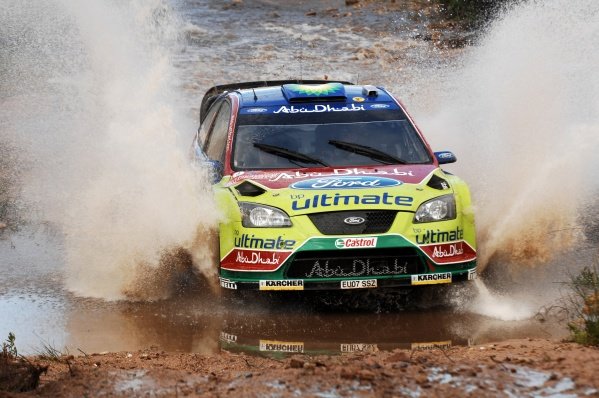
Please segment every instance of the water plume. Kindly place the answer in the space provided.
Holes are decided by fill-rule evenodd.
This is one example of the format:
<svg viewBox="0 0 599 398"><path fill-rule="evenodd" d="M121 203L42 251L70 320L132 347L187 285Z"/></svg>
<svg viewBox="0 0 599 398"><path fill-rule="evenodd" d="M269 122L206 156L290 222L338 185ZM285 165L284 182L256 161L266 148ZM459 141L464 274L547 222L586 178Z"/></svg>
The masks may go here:
<svg viewBox="0 0 599 398"><path fill-rule="evenodd" d="M429 108L420 120L434 146L453 149L458 155L459 163L447 169L458 168L457 173L469 183L473 191L479 236L479 262L481 271L491 262L498 260L518 266L542 264L565 249L569 249L584 239L582 222L599 187L595 154L599 146L599 75L596 70L599 60L596 44L599 40L599 4L592 0L577 1L552 0L523 2L507 10L495 20L478 45L466 52L457 68L450 76L444 75L442 99L422 100Z"/></svg>
<svg viewBox="0 0 599 398"><path fill-rule="evenodd" d="M178 102L177 79L172 60L178 42L179 22L166 3L159 0L117 2L103 1L47 0L30 3L6 0L6 11L0 19L4 46L9 48L2 84L9 94L0 98L9 127L2 131L3 136L18 142L26 154L22 162L27 165L28 173L23 179L23 195L38 209L41 219L59 226L64 237L66 287L78 295L114 299L129 297L148 299L162 298L172 292L159 286L162 277L151 277L152 272L163 273L170 252L182 248L192 251L196 269L212 273L210 245L198 243L217 222L218 216L206 179L190 168L187 150L197 123L185 116L186 112L176 108ZM31 78L21 85L17 77L29 74ZM152 279L153 283L139 284L140 276Z"/></svg>

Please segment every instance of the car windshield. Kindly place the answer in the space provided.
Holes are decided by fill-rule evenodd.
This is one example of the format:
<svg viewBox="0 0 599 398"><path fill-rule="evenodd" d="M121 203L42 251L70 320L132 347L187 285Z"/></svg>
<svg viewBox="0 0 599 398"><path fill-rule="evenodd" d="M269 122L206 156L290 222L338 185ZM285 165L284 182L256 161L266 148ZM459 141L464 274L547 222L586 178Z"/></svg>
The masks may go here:
<svg viewBox="0 0 599 398"><path fill-rule="evenodd" d="M238 125L233 156L233 169L238 170L267 169L328 166L332 167L365 166L392 164L414 164L431 163L431 158L424 144L410 123L404 119L395 120L377 120L346 123L294 124L258 124Z"/></svg>

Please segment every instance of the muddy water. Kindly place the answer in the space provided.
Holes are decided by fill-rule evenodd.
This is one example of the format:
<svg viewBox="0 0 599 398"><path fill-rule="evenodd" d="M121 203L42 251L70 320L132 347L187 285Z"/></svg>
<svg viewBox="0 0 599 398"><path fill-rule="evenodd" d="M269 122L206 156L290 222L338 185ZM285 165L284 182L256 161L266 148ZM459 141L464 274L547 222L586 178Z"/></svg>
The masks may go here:
<svg viewBox="0 0 599 398"><path fill-rule="evenodd" d="M559 283L582 263L590 263L595 252L591 244L535 268L518 268L494 273L491 267L486 280L496 289L468 299L448 297L444 305L431 298L408 310L370 308L361 311L327 310L311 302L250 300L249 305L219 300L201 280L192 290L176 286L170 292L153 295L153 286L141 286L143 298L172 297L154 302L124 301L123 289L136 280L135 265L140 261L153 267L158 250L175 242L184 246L197 239L193 224L215 223L210 203L195 199L194 181L180 166L196 126L197 110L204 90L212 85L234 81L295 78L331 78L385 85L400 96L431 129L431 143L450 142L439 122L459 133L460 117L434 117L439 107L454 102L440 95L440 90L454 91L456 82L445 80L468 61L466 49L450 49L461 37L443 29L431 30L434 13L428 2L412 1L394 9L346 7L341 0L299 2L292 8L267 0L233 2L174 0L163 7L161 2L131 2L131 8L118 9L106 1L90 12L73 1L44 1L25 10L15 1L7 1L16 20L31 28L27 33L3 32L14 64L1 65L0 137L19 147L22 186L23 215L28 223L18 233L4 232L0 241L0 338L12 330L23 353L33 353L45 343L74 353L140 349L154 345L162 349L214 353L222 349L258 353L306 352L315 353L386 349L398 347L425 349L522 337L562 337L566 330L555 319L540 324L533 315L559 295ZM469 143L440 148L468 152ZM495 112L481 107L481 119L489 118ZM488 199L484 183L475 195ZM458 174L470 165L462 163L455 166ZM35 46L50 38L41 51ZM155 27L143 18L151 14ZM91 130L91 139L79 132ZM144 145L156 141L159 148ZM491 149L497 139L486 142ZM486 201L487 210L495 203Z"/></svg>
<svg viewBox="0 0 599 398"><path fill-rule="evenodd" d="M109 351L127 351L152 347L162 350L215 354L222 350L277 357L300 352L313 355L360 351L372 351L402 348L426 350L528 337L548 338L565 336L563 326L554 319L544 322L528 317L518 321L508 321L477 314L475 309L462 308L463 301L452 300L452 295L429 297L425 295L408 300L395 301L395 296L372 297L362 292L351 298L334 296L324 300L318 297L282 296L251 296L243 298L221 298L213 295L201 279L193 288L182 288L172 298L155 302L117 302L78 297L63 288L63 276L58 266L61 262L60 253L52 251L47 237L38 237L36 244L31 244L30 236L15 236L11 240L1 242L5 270L0 285L0 333L5 336L11 331L17 335L17 343L22 353L39 353L45 345L76 354ZM516 311L514 304L505 311Z"/></svg>

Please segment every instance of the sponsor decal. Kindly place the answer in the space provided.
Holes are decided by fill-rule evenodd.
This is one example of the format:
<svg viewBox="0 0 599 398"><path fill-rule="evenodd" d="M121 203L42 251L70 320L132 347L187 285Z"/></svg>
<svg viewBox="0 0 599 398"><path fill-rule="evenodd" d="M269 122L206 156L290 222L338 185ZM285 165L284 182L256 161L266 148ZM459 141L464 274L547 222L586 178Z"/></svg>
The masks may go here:
<svg viewBox="0 0 599 398"><path fill-rule="evenodd" d="M435 231L427 230L424 234L416 235L415 240L419 245L428 244L448 242L455 241L463 239L464 231L462 228L457 227L455 230L447 231L442 231L438 229Z"/></svg>
<svg viewBox="0 0 599 398"><path fill-rule="evenodd" d="M292 210L303 210L312 208L357 205L384 205L407 206L412 206L413 202L413 198L408 196L395 196L386 192L380 195L373 194L361 195L342 195L336 192L334 195L324 194L319 194L305 199L297 200L292 200Z"/></svg>
<svg viewBox="0 0 599 398"><path fill-rule="evenodd" d="M450 158L452 157L452 153L448 152L439 152L441 153L437 153L437 157L443 159Z"/></svg>
<svg viewBox="0 0 599 398"><path fill-rule="evenodd" d="M390 187L399 185L403 182L394 179L379 177L362 176L348 177L342 176L340 177L327 177L311 179L297 182L290 185L290 188L295 189L313 190L334 189L364 189Z"/></svg>
<svg viewBox="0 0 599 398"><path fill-rule="evenodd" d="M350 289L371 288L376 288L377 286L377 280L375 279L369 279L367 280L344 280L340 282L340 288L343 289Z"/></svg>
<svg viewBox="0 0 599 398"><path fill-rule="evenodd" d="M372 237L370 238L340 238L335 240L335 245L338 249L357 248L361 248L376 247L377 237Z"/></svg>
<svg viewBox="0 0 599 398"><path fill-rule="evenodd" d="M244 110L246 111L244 112L249 113L263 113L268 111L268 109L266 108L248 108Z"/></svg>
<svg viewBox="0 0 599 398"><path fill-rule="evenodd" d="M221 260L221 268L228 270L239 271L273 271L279 268L286 260L292 252L290 251L274 251L256 250L234 249Z"/></svg>
<svg viewBox="0 0 599 398"><path fill-rule="evenodd" d="M371 104L369 107L372 109L386 109L391 107L391 105L387 104L380 103L376 104Z"/></svg>
<svg viewBox="0 0 599 398"><path fill-rule="evenodd" d="M229 343L236 343L237 339L237 336L235 335L226 333L221 331L220 334L220 340Z"/></svg>
<svg viewBox="0 0 599 398"><path fill-rule="evenodd" d="M236 247L250 249L266 249L287 250L291 250L295 246L296 242L295 240L286 240L281 236L277 237L276 239L260 238L254 236L254 235L243 234L238 237L234 237L234 246Z"/></svg>
<svg viewBox="0 0 599 398"><path fill-rule="evenodd" d="M343 176L351 175L370 176L375 175L409 177L416 177L414 171L410 170L401 170L397 168L377 169L364 170L357 168L342 168L327 172L312 172L308 173L300 171L290 172L271 172L249 173L242 171L235 172L227 185L232 185L245 179L250 179L258 181L262 180L272 182L299 179L310 177Z"/></svg>
<svg viewBox="0 0 599 398"><path fill-rule="evenodd" d="M365 98L361 97L353 97L352 100L356 102L364 102L365 100Z"/></svg>
<svg viewBox="0 0 599 398"><path fill-rule="evenodd" d="M427 351L439 349L444 350L452 348L452 341L428 342L421 342L423 343L417 342L411 344L411 349L415 351Z"/></svg>
<svg viewBox="0 0 599 398"><path fill-rule="evenodd" d="M304 353L304 342L288 342L282 341L264 340L260 340L260 344L259 347L260 351L288 352L291 353Z"/></svg>
<svg viewBox="0 0 599 398"><path fill-rule="evenodd" d="M476 253L468 243L464 241L456 241L458 242L434 244L424 246L420 246L420 248L430 259L439 264L444 264L462 262L474 260L476 257Z"/></svg>
<svg viewBox="0 0 599 398"><path fill-rule="evenodd" d="M476 268L475 268L468 270L468 281L477 279L477 272Z"/></svg>
<svg viewBox="0 0 599 398"><path fill-rule="evenodd" d="M364 218L360 217L348 217L344 219L344 223L348 225L360 225L367 221Z"/></svg>
<svg viewBox="0 0 599 398"><path fill-rule="evenodd" d="M276 255L276 252L267 253L259 251L246 251L238 250L236 256L236 262L244 264L251 264L274 265L279 265L279 259Z"/></svg>
<svg viewBox="0 0 599 398"><path fill-rule="evenodd" d="M323 96L340 95L344 95L345 91L343 85L340 83L334 82L317 85L295 84L287 84L283 86L284 90L292 94L307 96L314 96L318 97Z"/></svg>
<svg viewBox="0 0 599 398"><path fill-rule="evenodd" d="M458 242L452 244L434 245L433 250L432 257L437 259L462 255L464 252L463 246L463 242Z"/></svg>
<svg viewBox="0 0 599 398"><path fill-rule="evenodd" d="M220 286L224 288L229 289L235 290L237 289L237 285L236 282L223 278L219 278L220 280Z"/></svg>
<svg viewBox="0 0 599 398"><path fill-rule="evenodd" d="M304 281L297 279L293 280L259 280L259 290L304 290Z"/></svg>
<svg viewBox="0 0 599 398"><path fill-rule="evenodd" d="M350 277L371 276L394 275L408 274L408 263L399 264L398 259L394 259L393 265L381 264L380 261L375 261L371 264L370 259L353 259L351 268L338 266L334 267L329 267L329 260L324 260L321 265L321 260L316 260L311 270L306 276L307 278L318 277L324 278L337 277Z"/></svg>
<svg viewBox="0 0 599 398"><path fill-rule="evenodd" d="M282 106L277 110L274 111L275 114L282 113L288 114L301 113L312 113L335 112L362 111L366 111L363 105L357 105L353 103L349 105L340 107L340 106L323 105L321 104L310 106L301 106L297 107L292 105L293 106Z"/></svg>
<svg viewBox="0 0 599 398"><path fill-rule="evenodd" d="M452 282L452 275L450 271L446 273L427 274L411 275L411 284L414 285L443 284Z"/></svg>
<svg viewBox="0 0 599 398"><path fill-rule="evenodd" d="M351 343L353 344L341 344L340 347L340 351L345 353L360 352L378 352L379 350L377 344Z"/></svg>

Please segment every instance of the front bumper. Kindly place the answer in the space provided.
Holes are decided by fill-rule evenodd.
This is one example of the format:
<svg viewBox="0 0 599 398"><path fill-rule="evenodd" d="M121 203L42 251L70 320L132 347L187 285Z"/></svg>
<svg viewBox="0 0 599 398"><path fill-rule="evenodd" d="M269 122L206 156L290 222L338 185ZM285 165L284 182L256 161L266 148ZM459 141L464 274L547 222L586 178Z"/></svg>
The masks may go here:
<svg viewBox="0 0 599 398"><path fill-rule="evenodd" d="M221 245L229 245L229 249L221 254L220 274L221 286L226 289L281 290L322 290L405 287L429 284L446 284L470 280L476 278L476 251L468 242L473 239L465 233L459 220L423 226L412 226L412 213L398 213L389 232L354 235L324 235L305 217L295 217L293 229L264 230L256 229L244 229L239 225L234 225L231 229L234 233L230 235L221 235Z"/></svg>
<svg viewBox="0 0 599 398"><path fill-rule="evenodd" d="M355 278L330 278L325 280L293 279L274 280L270 279L247 280L237 278L231 279L220 276L220 283L222 288L236 290L265 290L270 291L325 290L362 289L373 288L395 288L408 287L437 284L452 284L476 279L477 278L475 261L471 263L462 270L436 273L421 274L387 277L367 277L363 279Z"/></svg>

